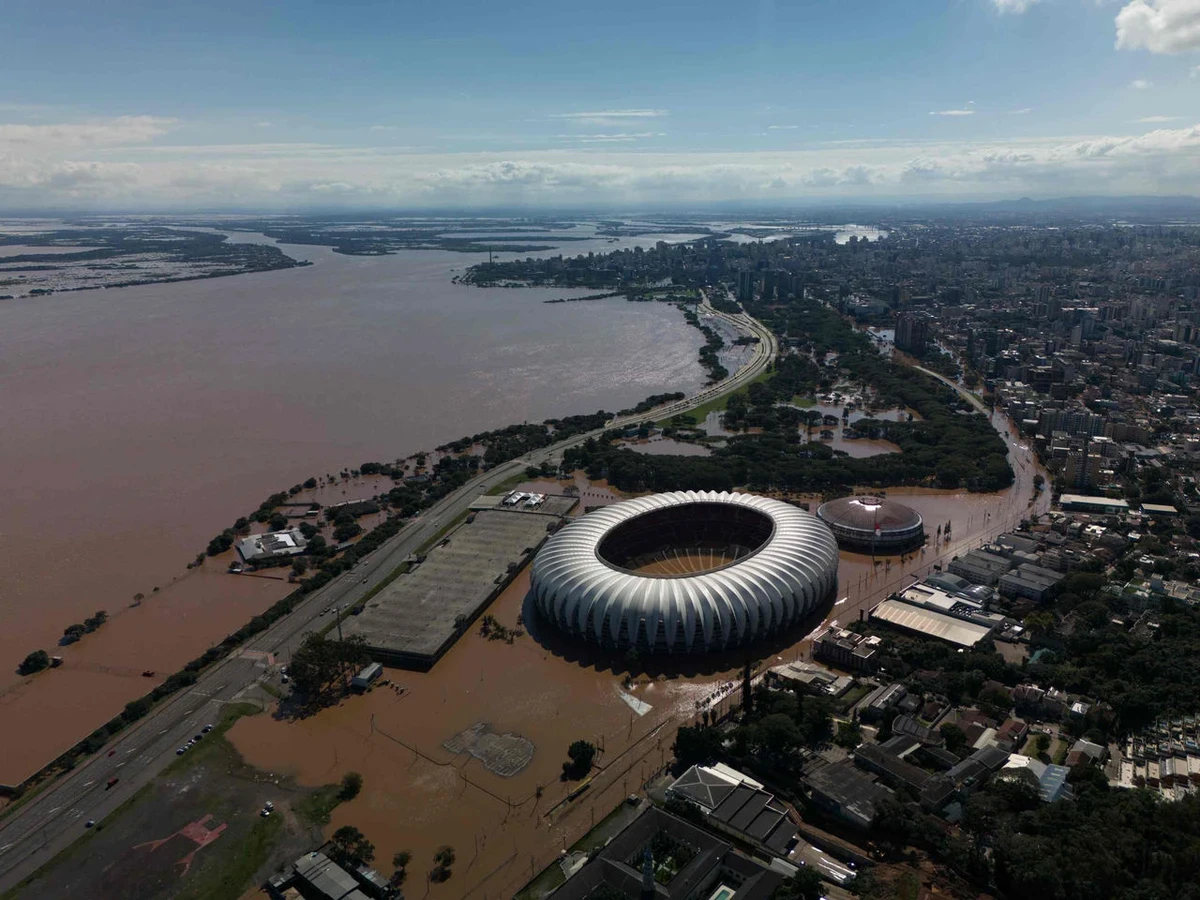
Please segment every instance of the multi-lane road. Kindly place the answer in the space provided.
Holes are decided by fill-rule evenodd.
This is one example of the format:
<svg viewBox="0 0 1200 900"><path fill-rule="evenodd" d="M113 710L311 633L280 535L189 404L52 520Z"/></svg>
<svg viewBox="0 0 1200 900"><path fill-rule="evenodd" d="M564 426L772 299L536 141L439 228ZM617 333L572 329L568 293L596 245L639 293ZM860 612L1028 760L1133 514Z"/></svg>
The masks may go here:
<svg viewBox="0 0 1200 900"><path fill-rule="evenodd" d="M286 661L305 633L326 624L322 611L334 606L351 607L444 528L466 512L473 499L519 474L525 467L560 458L564 450L604 433L599 428L541 449L482 473L417 517L367 559L320 590L308 596L289 614L235 652L203 673L195 685L158 705L150 714L117 737L103 750L0 819L0 892L8 890L78 839L85 832L85 823L104 819L176 758L176 749L218 717L222 705L238 698L268 674L273 665ZM768 368L777 353L777 342L769 329L748 315L716 312L705 297L697 311L703 317L723 319L744 334L759 338L750 360L732 375L688 398L636 416L619 417L607 423L605 428L668 417L698 407L753 380Z"/></svg>

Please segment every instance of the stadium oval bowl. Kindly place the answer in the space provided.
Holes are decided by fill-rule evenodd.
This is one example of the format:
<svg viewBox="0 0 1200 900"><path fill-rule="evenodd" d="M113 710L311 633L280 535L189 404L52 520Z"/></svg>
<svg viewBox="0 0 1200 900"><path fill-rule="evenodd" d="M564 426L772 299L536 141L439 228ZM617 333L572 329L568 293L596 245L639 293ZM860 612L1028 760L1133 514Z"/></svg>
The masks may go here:
<svg viewBox="0 0 1200 900"><path fill-rule="evenodd" d="M554 534L538 553L532 568L531 587L536 608L562 631L607 648L656 653L716 652L742 646L792 627L837 592L838 545L830 529L814 516L787 503L752 495L717 492L671 492L624 501L587 514Z"/></svg>

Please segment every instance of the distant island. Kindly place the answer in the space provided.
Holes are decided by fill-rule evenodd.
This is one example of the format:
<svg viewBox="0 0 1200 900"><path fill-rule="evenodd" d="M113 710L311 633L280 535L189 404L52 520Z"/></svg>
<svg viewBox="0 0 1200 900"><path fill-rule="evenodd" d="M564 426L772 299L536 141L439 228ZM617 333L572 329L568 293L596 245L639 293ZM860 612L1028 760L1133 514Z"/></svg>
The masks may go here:
<svg viewBox="0 0 1200 900"><path fill-rule="evenodd" d="M287 256L280 248L270 245L230 242L226 235L164 226L138 224L104 227L64 227L38 233L0 233L0 299L73 291L180 281L290 268L310 264Z"/></svg>

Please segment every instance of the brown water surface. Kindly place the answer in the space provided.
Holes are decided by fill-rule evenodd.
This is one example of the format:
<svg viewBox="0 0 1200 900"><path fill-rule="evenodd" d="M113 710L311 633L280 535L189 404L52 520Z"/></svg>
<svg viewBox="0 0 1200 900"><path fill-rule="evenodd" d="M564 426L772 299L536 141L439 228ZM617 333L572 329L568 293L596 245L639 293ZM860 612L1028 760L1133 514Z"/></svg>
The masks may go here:
<svg viewBox="0 0 1200 900"><path fill-rule="evenodd" d="M14 667L32 649L54 650L62 629L101 608L115 614L143 592L144 604L62 652L68 664L169 672L283 594L286 584L215 575L191 576L168 588L209 539L276 490L368 460L389 460L494 426L632 405L651 393L699 388L704 379L696 360L701 337L670 305L607 300L546 305L541 300L573 292L469 287L449 280L477 258L432 250L369 258L338 255L325 248L289 246L284 251L314 266L224 278L0 301L0 658L0 692L21 684ZM0 693L8 726L0 737L0 782L22 776L29 760L61 752L68 733L82 737L151 685L139 676L72 680L56 669L23 683L17 700Z"/></svg>
<svg viewBox="0 0 1200 900"><path fill-rule="evenodd" d="M667 726L695 716L696 701L712 693L715 681L733 677L722 673L669 680L644 680L624 693L651 707L639 716L622 697L622 675L560 657L524 635L512 644L489 640L470 632L427 674L390 670L386 673L404 692L383 685L301 722L283 722L263 715L239 721L228 736L251 764L313 785L337 781L347 770L363 773L365 790L353 801L338 807L327 830L353 823L374 842L384 869L394 852L407 848L414 856L405 893L424 896L434 850L443 843L454 846L458 860L449 883L429 885L429 897L508 896L669 761L673 730ZM472 756L451 754L441 743L477 723L486 723L496 734L515 733L535 744L529 767L509 779L494 775ZM559 780L568 745L581 738L603 747L591 787L575 802L566 796L579 783ZM526 569L489 610L504 625L513 627L530 583Z"/></svg>

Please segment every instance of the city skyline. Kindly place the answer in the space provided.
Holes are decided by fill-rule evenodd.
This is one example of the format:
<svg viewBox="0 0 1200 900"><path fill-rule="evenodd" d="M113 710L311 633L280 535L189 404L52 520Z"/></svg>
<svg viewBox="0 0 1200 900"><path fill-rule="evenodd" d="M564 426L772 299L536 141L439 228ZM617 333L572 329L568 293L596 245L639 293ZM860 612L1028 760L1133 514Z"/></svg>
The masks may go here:
<svg viewBox="0 0 1200 900"><path fill-rule="evenodd" d="M961 200L1078 195L1192 195L1200 193L1200 126L1194 99L1200 80L1200 4L1195 0L941 0L900 6L760 2L742 13L714 4L645 8L620 3L589 12L538 2L517 10L472 3L445 8L307 3L276 11L259 4L217 4L191 16L129 0L100 9L60 0L11 9L0 99L0 203L17 210L98 209L161 210L629 206L650 208L740 201Z"/></svg>

